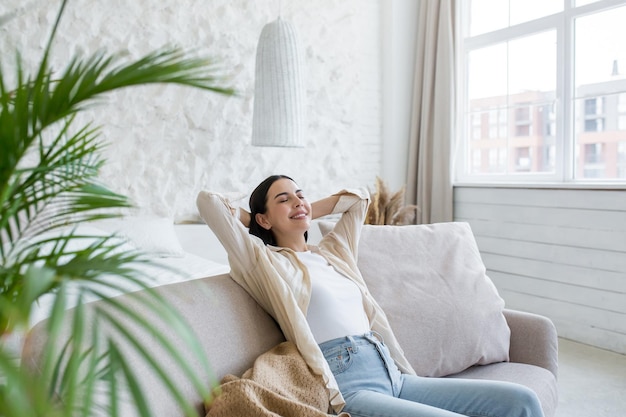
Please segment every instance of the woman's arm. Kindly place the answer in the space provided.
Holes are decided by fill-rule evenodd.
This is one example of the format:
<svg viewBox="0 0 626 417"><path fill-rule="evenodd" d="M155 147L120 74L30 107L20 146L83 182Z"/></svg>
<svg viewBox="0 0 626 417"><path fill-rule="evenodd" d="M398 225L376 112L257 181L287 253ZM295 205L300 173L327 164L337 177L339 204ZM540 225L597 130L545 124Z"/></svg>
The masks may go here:
<svg viewBox="0 0 626 417"><path fill-rule="evenodd" d="M340 247L343 247L356 258L357 249L362 227L369 203L369 193L365 188L359 189L344 190L334 195L334 202L331 206L331 211L327 214L341 214L341 218L337 222L333 228L333 232L325 236L320 243L320 247L327 244L334 248L333 251ZM316 215L314 210L314 217Z"/></svg>
<svg viewBox="0 0 626 417"><path fill-rule="evenodd" d="M311 205L312 211L312 219L316 219L330 214L332 213L334 208L339 200L339 195L333 195L312 203Z"/></svg>
<svg viewBox="0 0 626 417"><path fill-rule="evenodd" d="M248 228L250 227L251 215L251 213L240 207L238 209L238 218L245 227ZM233 214L237 214L234 211ZM232 209L235 210L236 212L236 209Z"/></svg>
<svg viewBox="0 0 626 417"><path fill-rule="evenodd" d="M257 246L261 244L256 238L249 234L248 230L245 226L244 220L247 218L249 224L249 213L247 217L242 209L238 219L235 208L231 205L229 199L217 193L202 191L198 195L196 203L201 217L210 228L224 247L229 257L229 261L231 268L244 271L254 268L257 256L256 255Z"/></svg>

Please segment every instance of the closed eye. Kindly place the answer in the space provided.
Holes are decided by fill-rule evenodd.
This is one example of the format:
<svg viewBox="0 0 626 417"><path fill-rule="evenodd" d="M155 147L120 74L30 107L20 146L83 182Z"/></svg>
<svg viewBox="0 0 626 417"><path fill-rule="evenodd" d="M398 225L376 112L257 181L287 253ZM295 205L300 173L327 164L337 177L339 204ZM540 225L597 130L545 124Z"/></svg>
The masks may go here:
<svg viewBox="0 0 626 417"><path fill-rule="evenodd" d="M288 193L284 192L282 193L280 193L275 196L274 199L281 199L277 201L280 203L283 203L289 201L289 197ZM296 197L300 199L306 199L306 197L298 190L296 193Z"/></svg>

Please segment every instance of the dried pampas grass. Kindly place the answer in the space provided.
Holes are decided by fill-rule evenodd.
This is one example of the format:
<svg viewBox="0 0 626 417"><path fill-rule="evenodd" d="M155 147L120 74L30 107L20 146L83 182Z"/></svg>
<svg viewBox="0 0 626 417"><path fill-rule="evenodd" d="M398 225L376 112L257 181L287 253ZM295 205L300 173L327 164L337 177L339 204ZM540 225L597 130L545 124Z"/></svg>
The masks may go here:
<svg viewBox="0 0 626 417"><path fill-rule="evenodd" d="M365 224L378 225L401 225L414 224L419 208L417 205L404 205L405 195L405 186L392 194L382 179L378 176L376 179L376 191L371 193L371 202L366 215Z"/></svg>

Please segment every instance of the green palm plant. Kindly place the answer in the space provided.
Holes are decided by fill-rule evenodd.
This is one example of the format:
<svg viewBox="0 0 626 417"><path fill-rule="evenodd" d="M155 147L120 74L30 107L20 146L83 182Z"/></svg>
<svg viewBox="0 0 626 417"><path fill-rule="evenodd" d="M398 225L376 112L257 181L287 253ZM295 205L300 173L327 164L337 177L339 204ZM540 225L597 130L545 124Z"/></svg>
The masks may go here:
<svg viewBox="0 0 626 417"><path fill-rule="evenodd" d="M81 222L116 216L120 209L132 206L127 198L111 191L98 181L98 172L105 162L101 155L104 144L97 129L89 124L78 126L76 115L105 94L121 88L156 83L171 83L230 95L232 90L218 86L224 81L210 60L190 57L180 49L162 49L130 62L121 62L116 55L101 54L71 60L64 71L55 74L49 64L50 49L67 1L63 0L39 66L32 76L26 73L17 53L13 85L9 85L0 61L0 417L119 415L121 392L130 397L139 416L151 416L147 399L121 346L132 349L154 370L187 415L197 415L195 408L187 403L169 375L135 336L137 327L149 333L192 382L205 402L211 399L211 389L199 378L198 363L204 373L210 367L196 339L181 318L150 286L138 267L146 259L140 252L120 252L117 237L79 235L76 228L67 233L48 233ZM67 342L57 347L52 343L41 359L39 372L35 375L14 357L2 343L3 337L26 327L36 301L45 294L54 296L46 327L52 341L70 326ZM120 289L130 282L151 296L136 298L151 314L140 314L106 295L109 289ZM154 325L155 317L177 335L182 344L173 345ZM104 307L89 310L82 301L89 295L105 298ZM66 312L70 289L79 294L69 325ZM103 335L86 321L105 322L116 332ZM93 243L77 247L74 242L87 238Z"/></svg>

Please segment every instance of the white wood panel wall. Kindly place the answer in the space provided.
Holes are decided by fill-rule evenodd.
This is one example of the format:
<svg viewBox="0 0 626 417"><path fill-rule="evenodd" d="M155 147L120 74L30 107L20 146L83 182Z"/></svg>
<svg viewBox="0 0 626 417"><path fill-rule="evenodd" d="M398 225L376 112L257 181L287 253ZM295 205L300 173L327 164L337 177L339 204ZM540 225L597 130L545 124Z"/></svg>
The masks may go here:
<svg viewBox="0 0 626 417"><path fill-rule="evenodd" d="M489 275L505 300L507 307L545 315L553 320L560 336L602 348L626 354L626 190L597 190L488 187L454 187L454 220L470 222Z"/></svg>

